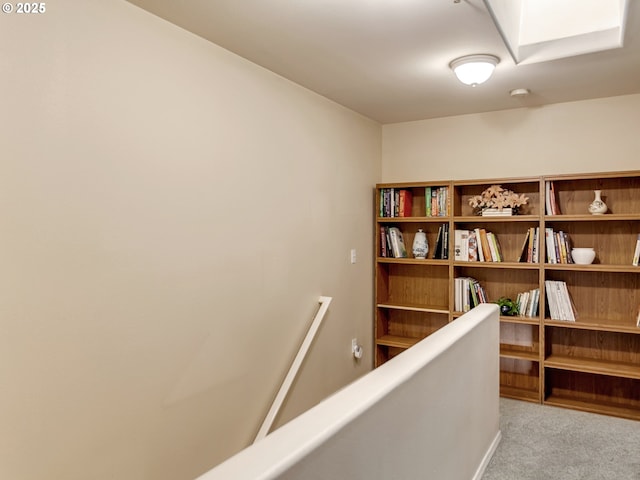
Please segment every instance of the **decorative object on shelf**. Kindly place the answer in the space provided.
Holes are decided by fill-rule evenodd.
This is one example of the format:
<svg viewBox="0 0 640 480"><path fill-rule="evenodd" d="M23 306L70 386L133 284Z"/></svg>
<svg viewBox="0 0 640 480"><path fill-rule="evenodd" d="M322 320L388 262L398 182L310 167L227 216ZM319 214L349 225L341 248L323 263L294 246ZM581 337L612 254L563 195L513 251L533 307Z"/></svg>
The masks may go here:
<svg viewBox="0 0 640 480"><path fill-rule="evenodd" d="M594 261L596 254L594 248L573 248L571 251L571 255L575 264L579 264L586 265L590 264Z"/></svg>
<svg viewBox="0 0 640 480"><path fill-rule="evenodd" d="M426 237L426 233L421 229L418 229L414 237L412 249L413 254L416 259L426 259L429 249L428 242Z"/></svg>
<svg viewBox="0 0 640 480"><path fill-rule="evenodd" d="M479 195L472 196L468 201L470 206L478 210L483 216L497 215L511 215L515 213L519 207L526 205L529 199L523 194L519 195L511 190L503 188L501 185L491 185ZM487 209L487 215L483 213Z"/></svg>
<svg viewBox="0 0 640 480"><path fill-rule="evenodd" d="M500 306L500 314L504 316L513 316L518 315L519 311L517 303L506 297L500 297L496 303Z"/></svg>
<svg viewBox="0 0 640 480"><path fill-rule="evenodd" d="M600 215L606 213L608 209L607 205L602 201L601 196L601 190L594 190L595 198L588 207L589 212L593 215Z"/></svg>

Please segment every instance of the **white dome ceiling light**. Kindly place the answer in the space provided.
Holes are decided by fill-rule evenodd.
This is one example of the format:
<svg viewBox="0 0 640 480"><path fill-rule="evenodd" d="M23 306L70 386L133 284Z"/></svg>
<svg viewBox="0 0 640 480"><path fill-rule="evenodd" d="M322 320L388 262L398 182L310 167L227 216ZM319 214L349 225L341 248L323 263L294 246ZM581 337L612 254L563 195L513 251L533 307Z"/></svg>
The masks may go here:
<svg viewBox="0 0 640 480"><path fill-rule="evenodd" d="M487 81L491 76L496 66L500 62L499 58L493 55L482 54L461 57L452 61L450 67L461 82L467 85L474 87Z"/></svg>

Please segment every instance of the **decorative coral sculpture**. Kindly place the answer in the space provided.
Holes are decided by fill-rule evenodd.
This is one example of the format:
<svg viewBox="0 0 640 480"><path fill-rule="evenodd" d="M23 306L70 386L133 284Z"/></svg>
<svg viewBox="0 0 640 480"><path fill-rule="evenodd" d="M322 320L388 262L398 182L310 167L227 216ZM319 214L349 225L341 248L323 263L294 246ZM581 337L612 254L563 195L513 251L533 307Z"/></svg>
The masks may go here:
<svg viewBox="0 0 640 480"><path fill-rule="evenodd" d="M500 185L491 185L479 195L474 196L469 199L469 205L474 208L481 210L488 208L495 208L501 211L506 208L516 209L524 205L526 205L529 199L523 194L518 194L510 190L504 188Z"/></svg>

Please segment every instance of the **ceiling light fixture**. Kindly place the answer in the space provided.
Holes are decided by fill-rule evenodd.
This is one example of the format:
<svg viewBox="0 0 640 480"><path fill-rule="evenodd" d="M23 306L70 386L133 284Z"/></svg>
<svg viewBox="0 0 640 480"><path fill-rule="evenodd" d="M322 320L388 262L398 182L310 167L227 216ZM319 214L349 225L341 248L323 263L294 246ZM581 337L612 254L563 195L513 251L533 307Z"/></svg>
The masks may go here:
<svg viewBox="0 0 640 480"><path fill-rule="evenodd" d="M452 61L450 67L461 82L467 85L474 87L487 81L491 76L496 66L500 61L498 57L486 54L481 54L477 55L472 55L461 57Z"/></svg>

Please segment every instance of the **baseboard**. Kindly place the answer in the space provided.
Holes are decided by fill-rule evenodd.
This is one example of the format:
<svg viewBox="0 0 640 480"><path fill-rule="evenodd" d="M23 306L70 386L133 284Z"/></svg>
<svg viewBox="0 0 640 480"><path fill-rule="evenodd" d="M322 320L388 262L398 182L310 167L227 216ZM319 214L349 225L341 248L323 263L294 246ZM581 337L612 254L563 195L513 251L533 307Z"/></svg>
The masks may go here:
<svg viewBox="0 0 640 480"><path fill-rule="evenodd" d="M501 440L501 431L498 431L496 435L489 448L485 454L472 480L481 480L482 476Z"/></svg>

